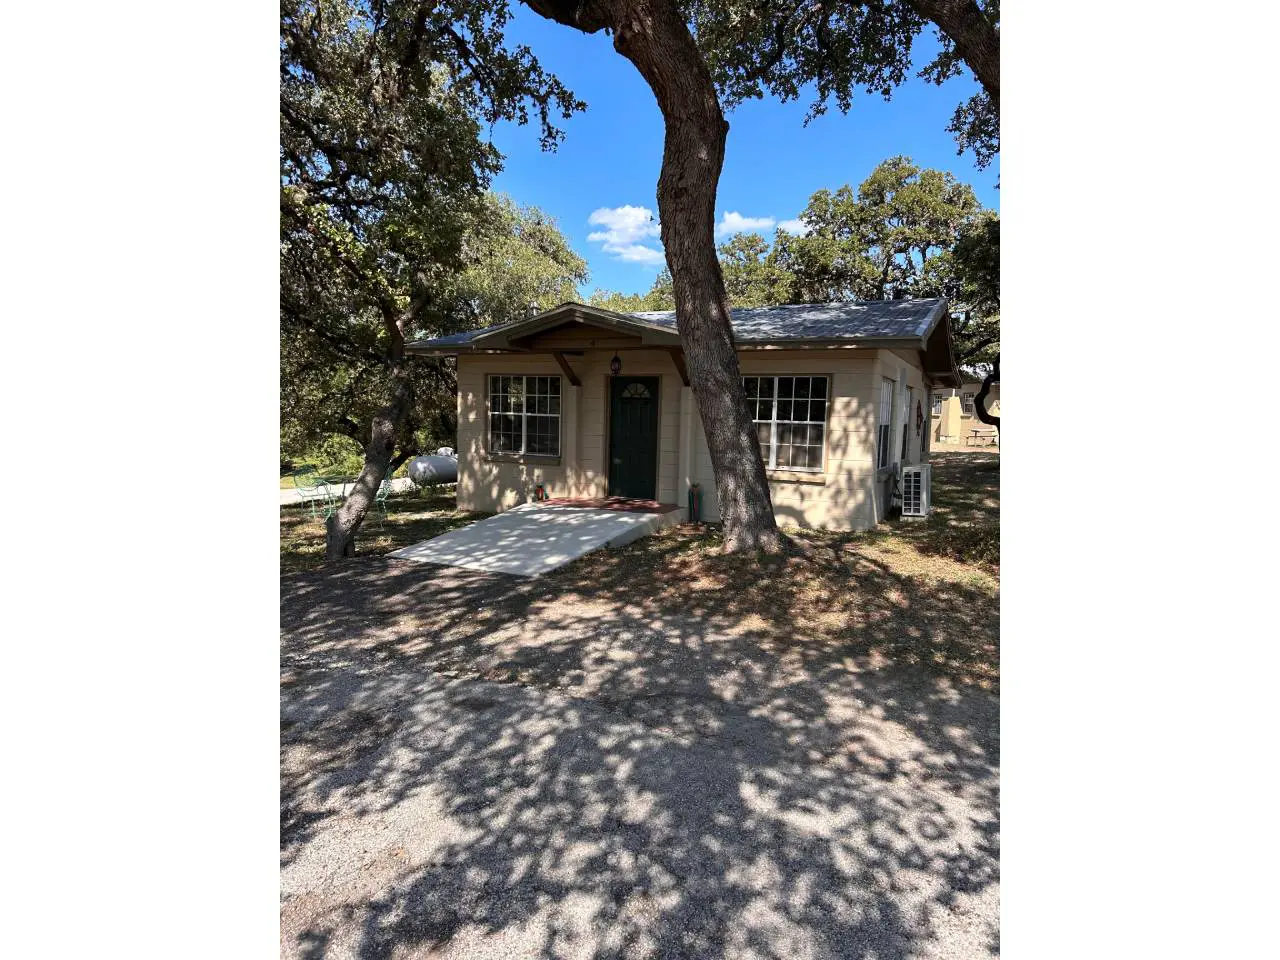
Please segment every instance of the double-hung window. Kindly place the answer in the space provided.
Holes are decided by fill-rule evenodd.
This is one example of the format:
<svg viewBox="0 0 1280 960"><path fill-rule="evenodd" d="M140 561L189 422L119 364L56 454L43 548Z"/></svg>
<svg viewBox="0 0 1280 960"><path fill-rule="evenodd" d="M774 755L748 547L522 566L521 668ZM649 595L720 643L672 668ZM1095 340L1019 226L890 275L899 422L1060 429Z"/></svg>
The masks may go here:
<svg viewBox="0 0 1280 960"><path fill-rule="evenodd" d="M539 456L558 456L560 452L561 380L558 376L504 376L489 376L489 453L494 454L509 454Z"/></svg>
<svg viewBox="0 0 1280 960"><path fill-rule="evenodd" d="M877 469L889 466L891 456L890 445L893 398L895 384L893 380L883 378L881 385L877 439L877 456L876 463Z"/></svg>
<svg viewBox="0 0 1280 960"><path fill-rule="evenodd" d="M943 398L942 394L934 394L931 399L931 416L941 416L942 412Z"/></svg>
<svg viewBox="0 0 1280 960"><path fill-rule="evenodd" d="M822 472L827 406L829 397L827 377L821 376L752 376L743 378L743 385L756 427L762 457L769 468L813 472Z"/></svg>
<svg viewBox="0 0 1280 960"><path fill-rule="evenodd" d="M967 416L973 416L975 412L975 394L971 392L965 392L961 394L962 415Z"/></svg>

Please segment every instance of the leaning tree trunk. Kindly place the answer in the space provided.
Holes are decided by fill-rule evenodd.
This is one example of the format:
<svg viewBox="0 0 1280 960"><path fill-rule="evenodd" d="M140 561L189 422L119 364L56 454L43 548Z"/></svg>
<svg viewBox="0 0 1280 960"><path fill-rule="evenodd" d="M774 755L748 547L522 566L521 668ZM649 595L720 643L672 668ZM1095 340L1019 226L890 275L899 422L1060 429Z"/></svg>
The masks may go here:
<svg viewBox="0 0 1280 960"><path fill-rule="evenodd" d="M414 400L411 379L402 360L392 371L393 389L391 401L374 415L362 470L351 491L326 523L326 561L354 556L357 535L367 513L374 503L378 489L387 473L400 465L392 461L403 424Z"/></svg>
<svg viewBox="0 0 1280 960"><path fill-rule="evenodd" d="M398 312L390 300L381 305L385 330L388 339L387 360L391 386L390 400L373 417L362 470L353 488L337 511L328 518L326 526L326 560L337 560L355 555L356 536L368 511L375 501L378 488L389 469L394 470L403 457L393 464L392 460L398 442L403 435L414 401L413 381L405 353L406 332L415 318L419 317L429 304L430 296L424 275L420 271L414 278L415 291L407 309Z"/></svg>
<svg viewBox="0 0 1280 960"><path fill-rule="evenodd" d="M975 398L974 406L976 415L980 421L986 424L995 426L999 434L1000 430L1000 417L987 412L986 401L992 385L999 382L999 355L997 355L992 369L985 377L978 393Z"/></svg>
<svg viewBox="0 0 1280 960"><path fill-rule="evenodd" d="M665 121L663 161L657 189L663 243L673 283L678 329L714 472L727 553L750 548L776 553L784 545L773 514L766 473L742 384L724 284L714 242L714 209L728 128L709 73L675 0L524 0L529 7L542 16L591 34L606 27L613 31L615 49L635 65L655 95Z"/></svg>

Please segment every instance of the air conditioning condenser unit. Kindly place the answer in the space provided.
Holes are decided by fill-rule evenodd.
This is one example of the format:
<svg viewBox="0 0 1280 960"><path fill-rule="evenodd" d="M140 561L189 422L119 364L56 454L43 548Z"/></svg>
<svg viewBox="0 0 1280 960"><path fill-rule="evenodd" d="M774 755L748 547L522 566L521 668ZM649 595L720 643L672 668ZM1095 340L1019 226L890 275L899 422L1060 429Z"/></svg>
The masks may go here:
<svg viewBox="0 0 1280 960"><path fill-rule="evenodd" d="M931 484L931 465L925 464L903 465L902 470L901 487L902 495L902 517L927 517L931 508L930 488Z"/></svg>

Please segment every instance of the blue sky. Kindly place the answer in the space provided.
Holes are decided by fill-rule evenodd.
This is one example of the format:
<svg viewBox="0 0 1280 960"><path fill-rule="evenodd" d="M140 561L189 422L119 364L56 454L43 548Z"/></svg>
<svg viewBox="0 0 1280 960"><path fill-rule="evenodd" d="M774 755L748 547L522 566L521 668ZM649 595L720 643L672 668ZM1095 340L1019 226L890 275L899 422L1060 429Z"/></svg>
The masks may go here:
<svg viewBox="0 0 1280 960"><path fill-rule="evenodd" d="M491 137L507 159L493 186L523 204L536 205L554 217L576 251L588 261L591 276L581 293L600 287L630 293L647 291L661 266L656 229L636 207L657 213L656 184L661 162L663 122L654 97L633 66L613 50L610 38L601 33L589 36L540 18L517 4L509 30L510 41L529 44L545 68L558 76L588 107L563 125L565 139L554 153L542 152L535 127L499 124ZM859 183L880 160L903 153L922 165L947 170L972 186L983 205L998 210L998 159L985 171L976 170L971 155L957 156L954 141L945 129L957 104L978 90L968 75L938 87L913 78L887 103L873 95L858 95L848 116L833 110L804 127L803 122L811 97L785 104L771 98L747 103L727 114L730 129L717 203L717 222L730 213L752 220L784 221L796 217L815 190ZM937 45L930 35L921 37L916 50L918 66L931 60ZM763 236L772 240L773 225L764 225Z"/></svg>

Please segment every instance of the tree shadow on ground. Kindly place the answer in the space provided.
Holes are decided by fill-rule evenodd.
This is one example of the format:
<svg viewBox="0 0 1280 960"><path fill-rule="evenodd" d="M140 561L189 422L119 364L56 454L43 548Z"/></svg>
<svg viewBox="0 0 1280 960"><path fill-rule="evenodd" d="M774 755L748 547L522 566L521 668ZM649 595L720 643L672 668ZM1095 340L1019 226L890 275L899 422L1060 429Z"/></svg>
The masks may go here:
<svg viewBox="0 0 1280 960"><path fill-rule="evenodd" d="M971 708L956 700L918 700L918 691L845 684L860 698L842 707L843 692L825 692L828 709L797 709L794 686L772 690L765 710L741 704L697 711L695 736L653 712L638 722L628 712L527 687L366 674L335 679L336 691L315 683L289 710L294 718L286 735L285 792L293 812L282 833L286 861L307 874L305 861L334 851L357 858L355 887L305 913L293 943L325 943L349 924L358 931L350 956L389 957L416 947L452 947L468 956L494 938L511 937L537 957L612 956L907 957L956 947L957 928L972 918L983 937L993 936L991 908L964 915L994 881L997 859L995 757L949 721L972 722ZM683 707L722 699L686 675L677 683ZM344 812L326 835L324 819Z"/></svg>
<svg viewBox="0 0 1280 960"><path fill-rule="evenodd" d="M998 701L987 689L995 674L997 618L990 587L898 573L876 544L840 540L749 579L740 557L710 562L678 538L651 538L634 558L645 574L589 558L536 582L373 557L283 581L282 948L293 956L526 955L545 957L863 957L986 956L998 952Z"/></svg>

